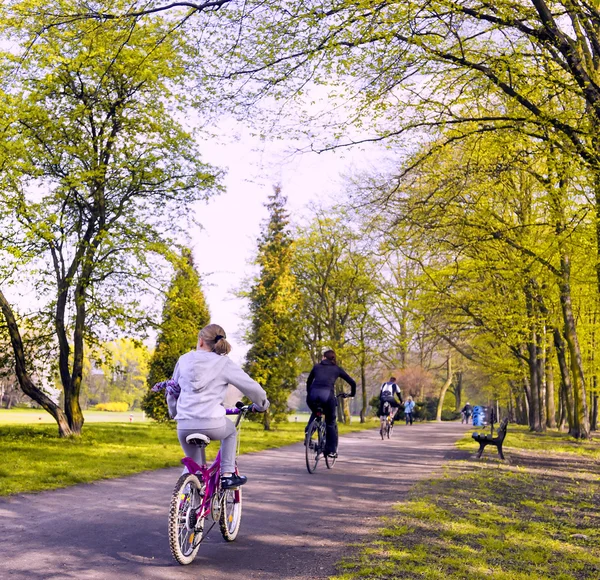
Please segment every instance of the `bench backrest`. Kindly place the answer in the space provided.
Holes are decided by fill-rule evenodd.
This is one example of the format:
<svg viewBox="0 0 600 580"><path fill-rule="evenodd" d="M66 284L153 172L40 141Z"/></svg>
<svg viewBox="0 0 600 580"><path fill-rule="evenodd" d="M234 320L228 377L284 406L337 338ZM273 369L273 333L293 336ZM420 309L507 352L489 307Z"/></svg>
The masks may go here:
<svg viewBox="0 0 600 580"><path fill-rule="evenodd" d="M501 421L500 426L497 432L496 438L502 442L505 437L508 423L508 419L506 418Z"/></svg>

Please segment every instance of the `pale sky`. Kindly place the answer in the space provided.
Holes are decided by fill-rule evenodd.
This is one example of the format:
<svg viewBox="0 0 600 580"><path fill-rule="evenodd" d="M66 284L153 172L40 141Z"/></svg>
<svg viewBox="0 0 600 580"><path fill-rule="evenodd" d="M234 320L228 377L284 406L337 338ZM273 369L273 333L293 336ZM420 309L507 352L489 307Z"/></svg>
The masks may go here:
<svg viewBox="0 0 600 580"><path fill-rule="evenodd" d="M246 316L245 301L234 297L233 293L253 271L250 262L255 251L262 221L269 215L264 205L275 184L280 183L293 221L299 222L308 215L307 206L310 202L329 204L343 193L343 175L374 164L383 154L374 147L368 155L359 149L324 153L289 154L292 144L279 141L263 143L245 133L238 139L227 137L203 145L204 160L227 169L225 184L227 192L197 207L197 218L204 227L202 231L191 232L192 244L196 265L205 282L204 289L209 305L212 321L222 325L233 348L230 358L242 364L247 347L242 340L242 329Z"/></svg>

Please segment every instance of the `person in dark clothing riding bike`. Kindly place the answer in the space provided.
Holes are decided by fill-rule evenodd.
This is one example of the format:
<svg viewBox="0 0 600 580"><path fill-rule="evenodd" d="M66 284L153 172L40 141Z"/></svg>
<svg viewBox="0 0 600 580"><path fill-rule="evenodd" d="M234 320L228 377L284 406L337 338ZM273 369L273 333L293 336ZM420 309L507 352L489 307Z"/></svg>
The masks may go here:
<svg viewBox="0 0 600 580"><path fill-rule="evenodd" d="M396 378L392 376L389 381L382 383L380 390L380 399L378 413L378 417L383 417L384 413L383 409L386 402L393 408L395 409L393 421L394 420L400 406L403 402L400 389L396 383ZM399 398L399 403L396 401L395 396Z"/></svg>
<svg viewBox="0 0 600 580"><path fill-rule="evenodd" d="M338 440L336 416L337 400L334 390L335 381L340 377L351 386L350 398L356 395L356 382L337 364L334 350L328 350L323 353L323 360L314 366L307 379L307 397L306 401L312 413L307 425L312 421L318 408L322 409L325 415L326 429L326 443L325 454L337 458L337 448Z"/></svg>

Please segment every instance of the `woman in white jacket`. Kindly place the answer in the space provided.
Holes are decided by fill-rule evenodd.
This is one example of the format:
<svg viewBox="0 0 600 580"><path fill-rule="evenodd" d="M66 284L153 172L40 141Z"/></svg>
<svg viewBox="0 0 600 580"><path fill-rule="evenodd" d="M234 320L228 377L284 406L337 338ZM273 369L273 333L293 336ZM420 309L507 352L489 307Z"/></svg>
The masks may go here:
<svg viewBox="0 0 600 580"><path fill-rule="evenodd" d="M188 352L179 358L174 371L173 379L179 386L181 390L178 398L171 394L166 395L170 413L177 422L178 438L185 454L200 463L200 451L197 446L188 444L185 437L193 433L201 433L212 439L221 441L221 484L224 489L236 487L248 481L246 477L235 474L236 444L236 427L225 415L224 401L229 383L234 385L253 402L257 411L264 411L270 406L266 393L262 387L226 356L232 350L223 328L216 324L210 324L200 331L196 350Z"/></svg>

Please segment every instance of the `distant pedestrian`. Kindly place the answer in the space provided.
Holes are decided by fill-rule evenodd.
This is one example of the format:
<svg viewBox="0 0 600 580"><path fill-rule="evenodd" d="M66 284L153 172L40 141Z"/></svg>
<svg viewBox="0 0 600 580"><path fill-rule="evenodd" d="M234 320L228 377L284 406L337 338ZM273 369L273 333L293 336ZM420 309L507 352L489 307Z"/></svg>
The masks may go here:
<svg viewBox="0 0 600 580"><path fill-rule="evenodd" d="M472 415L473 411L473 409L469 402L467 402L461 411L462 416L461 423L465 423L469 424L469 420Z"/></svg>
<svg viewBox="0 0 600 580"><path fill-rule="evenodd" d="M404 404L405 419L407 425L413 425L413 415L415 404L411 396L408 396Z"/></svg>

